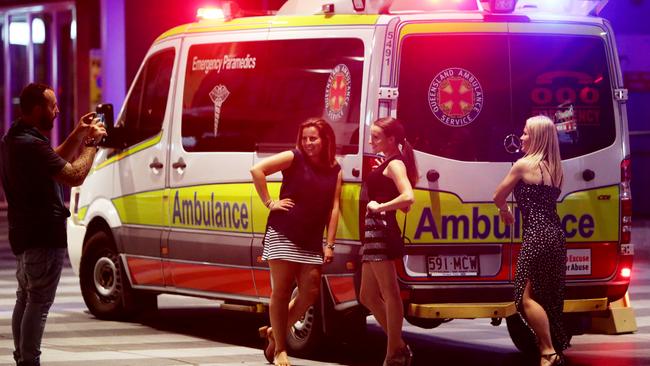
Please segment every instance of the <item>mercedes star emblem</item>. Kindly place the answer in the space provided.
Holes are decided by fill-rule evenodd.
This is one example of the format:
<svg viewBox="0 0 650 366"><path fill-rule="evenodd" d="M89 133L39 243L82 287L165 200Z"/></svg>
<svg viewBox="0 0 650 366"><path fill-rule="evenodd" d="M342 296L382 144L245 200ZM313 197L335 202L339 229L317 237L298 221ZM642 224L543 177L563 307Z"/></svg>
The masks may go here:
<svg viewBox="0 0 650 366"><path fill-rule="evenodd" d="M506 151L509 153L514 154L520 152L521 141L520 141L519 137L513 134L508 134L510 135L506 136L503 143Z"/></svg>

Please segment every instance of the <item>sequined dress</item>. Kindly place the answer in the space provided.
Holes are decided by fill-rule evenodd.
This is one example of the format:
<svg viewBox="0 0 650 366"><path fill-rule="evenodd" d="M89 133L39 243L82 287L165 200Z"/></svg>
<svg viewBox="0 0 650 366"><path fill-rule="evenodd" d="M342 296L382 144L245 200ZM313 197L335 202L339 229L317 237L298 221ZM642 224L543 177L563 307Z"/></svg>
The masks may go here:
<svg viewBox="0 0 650 366"><path fill-rule="evenodd" d="M569 342L563 324L562 317L565 285L566 259L565 235L558 215L556 211L556 201L560 194L560 188L550 185L525 183L520 180L514 188L514 195L522 214L523 223L522 246L516 265L515 280L515 302L519 313L526 323L522 300L527 281L530 280L533 299L543 307L548 316L552 340L555 350L559 352L569 347ZM534 334L533 330L529 327L530 331Z"/></svg>

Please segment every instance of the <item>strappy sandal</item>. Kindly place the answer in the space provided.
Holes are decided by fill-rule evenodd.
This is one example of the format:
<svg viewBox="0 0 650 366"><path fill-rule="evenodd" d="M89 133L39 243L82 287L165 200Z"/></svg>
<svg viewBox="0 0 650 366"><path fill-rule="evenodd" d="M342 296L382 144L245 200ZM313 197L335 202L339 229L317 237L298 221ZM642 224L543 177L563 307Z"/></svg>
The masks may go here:
<svg viewBox="0 0 650 366"><path fill-rule="evenodd" d="M549 366L564 366L565 362L564 357L562 353L556 353L545 354L541 355L541 358L549 362L550 362Z"/></svg>
<svg viewBox="0 0 650 366"><path fill-rule="evenodd" d="M263 352L264 356L268 363L274 364L275 344L271 327L267 326L263 326L258 329L260 338L264 339Z"/></svg>

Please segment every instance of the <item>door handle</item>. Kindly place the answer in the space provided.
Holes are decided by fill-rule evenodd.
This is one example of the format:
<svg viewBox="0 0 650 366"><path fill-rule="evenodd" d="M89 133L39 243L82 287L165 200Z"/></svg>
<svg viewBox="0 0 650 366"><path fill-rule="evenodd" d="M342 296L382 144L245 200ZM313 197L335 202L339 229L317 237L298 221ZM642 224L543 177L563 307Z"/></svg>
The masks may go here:
<svg viewBox="0 0 650 366"><path fill-rule="evenodd" d="M181 170L185 169L186 167L187 166L182 157L178 159L178 161L172 164L172 168L174 169Z"/></svg>
<svg viewBox="0 0 650 366"><path fill-rule="evenodd" d="M440 174L434 169L432 169L427 171L427 180L433 183L434 182L435 182L440 178Z"/></svg>
<svg viewBox="0 0 650 366"><path fill-rule="evenodd" d="M150 163L149 166L151 169L155 169L159 170L163 168L165 166L156 158L154 158L153 162Z"/></svg>

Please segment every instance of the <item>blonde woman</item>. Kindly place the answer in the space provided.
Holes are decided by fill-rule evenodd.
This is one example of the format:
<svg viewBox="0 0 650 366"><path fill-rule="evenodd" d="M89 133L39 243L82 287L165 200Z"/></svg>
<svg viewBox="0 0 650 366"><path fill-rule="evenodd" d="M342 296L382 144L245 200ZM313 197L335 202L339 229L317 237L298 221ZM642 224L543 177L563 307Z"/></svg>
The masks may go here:
<svg viewBox="0 0 650 366"><path fill-rule="evenodd" d="M564 365L564 357L562 353L569 345L562 321L566 264L565 235L556 211L556 202L560 194L563 177L557 132L553 121L545 116L535 116L527 120L521 138L521 148L524 154L513 166L508 174L498 186L494 195L494 202L499 209L501 220L508 224L514 223L514 218L506 199L512 191L522 214L523 224L522 247L516 264L515 283L515 302L520 315L536 337L540 354L540 366Z"/></svg>

